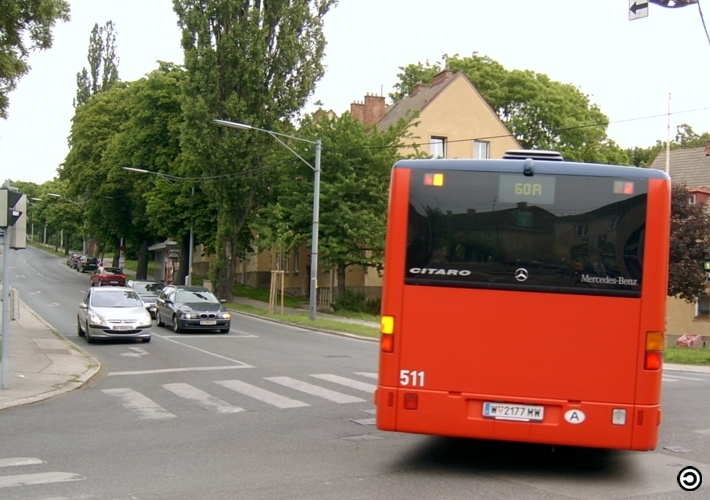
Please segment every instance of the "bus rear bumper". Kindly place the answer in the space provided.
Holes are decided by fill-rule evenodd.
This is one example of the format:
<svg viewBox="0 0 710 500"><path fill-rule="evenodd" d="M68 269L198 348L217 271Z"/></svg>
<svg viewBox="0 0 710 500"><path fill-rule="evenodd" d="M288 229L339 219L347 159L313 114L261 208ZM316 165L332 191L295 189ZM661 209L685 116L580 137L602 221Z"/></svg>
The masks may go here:
<svg viewBox="0 0 710 500"><path fill-rule="evenodd" d="M377 428L383 430L424 434L586 447L648 451L656 449L661 416L660 405L640 405L528 398L524 400L507 396L467 394L392 388L380 386L376 392ZM527 405L544 408L542 421L524 420L512 420L506 417L487 417L482 414L485 402ZM412 409L414 399L416 399L416 409ZM624 421L620 423L621 416L625 416Z"/></svg>

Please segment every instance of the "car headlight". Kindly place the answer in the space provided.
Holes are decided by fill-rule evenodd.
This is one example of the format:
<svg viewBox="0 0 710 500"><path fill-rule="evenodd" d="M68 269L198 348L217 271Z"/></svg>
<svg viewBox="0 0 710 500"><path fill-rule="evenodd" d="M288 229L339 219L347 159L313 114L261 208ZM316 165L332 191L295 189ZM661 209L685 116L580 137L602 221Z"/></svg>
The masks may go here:
<svg viewBox="0 0 710 500"><path fill-rule="evenodd" d="M183 318L188 319L194 319L198 318L198 314L194 313L187 313L183 312Z"/></svg>
<svg viewBox="0 0 710 500"><path fill-rule="evenodd" d="M103 318L92 312L89 316L90 323L94 325L106 326L107 324Z"/></svg>
<svg viewBox="0 0 710 500"><path fill-rule="evenodd" d="M231 318L231 314L228 312L222 312L224 313L219 313L218 316L221 319L229 319Z"/></svg>

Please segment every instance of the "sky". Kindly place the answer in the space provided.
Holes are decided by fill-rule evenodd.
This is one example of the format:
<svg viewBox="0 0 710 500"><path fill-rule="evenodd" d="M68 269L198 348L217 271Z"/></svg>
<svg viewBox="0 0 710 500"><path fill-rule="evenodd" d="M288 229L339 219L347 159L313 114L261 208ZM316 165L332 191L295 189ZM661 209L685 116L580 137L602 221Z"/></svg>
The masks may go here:
<svg viewBox="0 0 710 500"><path fill-rule="evenodd" d="M466 56L475 53L492 58L508 70L530 70L548 75L552 80L576 86L611 119L607 135L623 148L648 147L667 139L669 128L672 140L678 125L689 124L696 133L710 132L710 44L697 5L671 9L650 4L647 17L629 21L629 4L639 0L437 0L343 0L324 17L324 31L327 42L324 74L304 112L315 111L313 102L321 101L325 107L341 114L367 94L390 95L401 67L418 62L441 62L443 54ZM54 178L68 151L67 141L74 109L71 103L76 94L76 74L87 65L86 57L92 26L112 20L116 28L120 80L135 81L158 67L157 61L183 62L177 19L170 0L69 0L72 20L55 26L53 48L32 54L28 62L32 68L10 95L9 119L0 121L0 179L41 183ZM710 24L710 0L700 0L700 5Z"/></svg>

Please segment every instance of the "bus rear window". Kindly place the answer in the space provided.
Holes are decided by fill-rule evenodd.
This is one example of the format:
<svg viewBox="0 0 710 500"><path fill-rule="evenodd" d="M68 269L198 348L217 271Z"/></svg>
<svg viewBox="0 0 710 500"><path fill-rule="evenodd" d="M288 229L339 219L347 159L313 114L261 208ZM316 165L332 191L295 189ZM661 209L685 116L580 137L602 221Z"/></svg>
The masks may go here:
<svg viewBox="0 0 710 500"><path fill-rule="evenodd" d="M461 171L428 172L413 169L411 177L405 284L611 295L640 297L648 183L643 177L630 179L579 175L537 175L528 177L517 173Z"/></svg>

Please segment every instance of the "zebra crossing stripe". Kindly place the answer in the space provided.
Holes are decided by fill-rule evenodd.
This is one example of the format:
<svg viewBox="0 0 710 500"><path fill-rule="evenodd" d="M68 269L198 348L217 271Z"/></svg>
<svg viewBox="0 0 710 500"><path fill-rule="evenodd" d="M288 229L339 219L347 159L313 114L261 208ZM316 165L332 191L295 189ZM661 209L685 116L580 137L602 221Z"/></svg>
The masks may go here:
<svg viewBox="0 0 710 500"><path fill-rule="evenodd" d="M6 476L0 476L0 488L20 486L44 484L63 482L84 480L86 478L78 474L59 472L50 472L46 473L28 474Z"/></svg>
<svg viewBox="0 0 710 500"><path fill-rule="evenodd" d="M235 413L245 411L240 407L232 405L222 400L188 384L182 383L163 384L162 387L182 398L189 400L206 409L220 413Z"/></svg>
<svg viewBox="0 0 710 500"><path fill-rule="evenodd" d="M369 393L373 393L376 389L375 385L331 374L312 374L311 376L319 379L324 380Z"/></svg>
<svg viewBox="0 0 710 500"><path fill-rule="evenodd" d="M45 463L41 459L32 457L20 457L16 458L12 458L0 459L0 467L24 466L29 465L36 465Z"/></svg>
<svg viewBox="0 0 710 500"><path fill-rule="evenodd" d="M283 396L238 380L226 380L224 381L215 381L215 383L246 396L250 397L279 408L283 409L310 406L306 403Z"/></svg>
<svg viewBox="0 0 710 500"><path fill-rule="evenodd" d="M340 393L311 384L287 377L266 377L265 379L270 381L299 391L338 403L346 403L363 402L363 399L345 394Z"/></svg>
<svg viewBox="0 0 710 500"><path fill-rule="evenodd" d="M176 416L145 396L129 388L117 388L115 389L105 389L101 391L106 394L116 396L124 407L137 413L141 419L160 419L175 418Z"/></svg>

